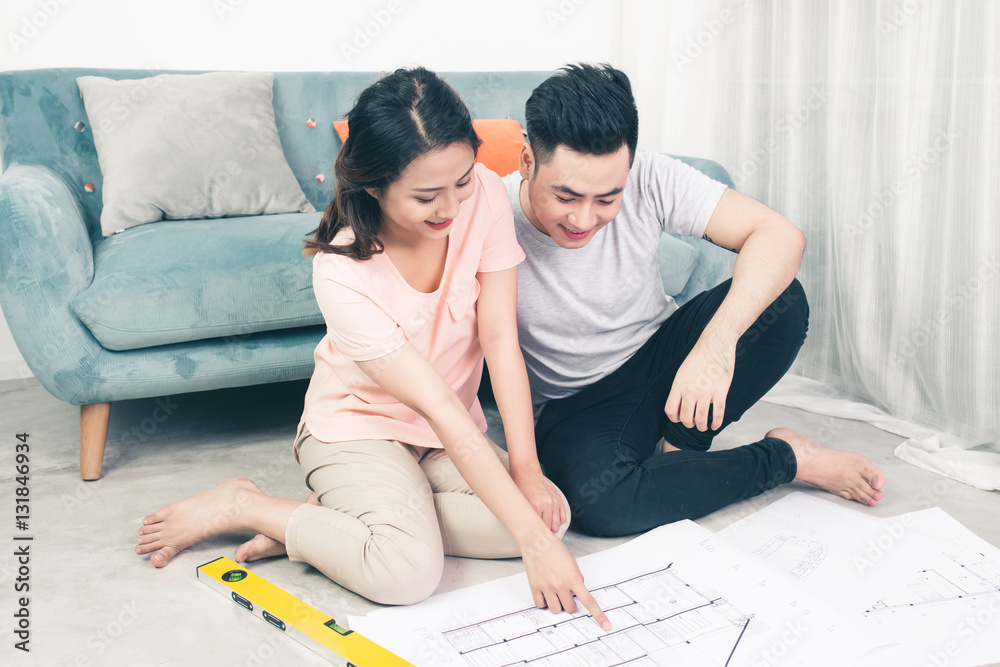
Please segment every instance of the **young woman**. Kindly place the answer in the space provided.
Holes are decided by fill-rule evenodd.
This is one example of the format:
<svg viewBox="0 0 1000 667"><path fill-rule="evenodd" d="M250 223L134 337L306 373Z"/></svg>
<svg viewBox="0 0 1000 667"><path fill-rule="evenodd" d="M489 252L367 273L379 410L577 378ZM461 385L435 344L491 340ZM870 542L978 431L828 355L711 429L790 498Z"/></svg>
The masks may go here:
<svg viewBox="0 0 1000 667"><path fill-rule="evenodd" d="M216 534L248 530L261 533L236 551L240 562L286 552L292 560L308 562L342 586L381 604L410 604L428 597L439 584L445 555L484 558L522 557L536 606L575 612L574 593L605 629L609 622L585 587L577 564L560 539L570 519L564 496L543 476L536 456L528 383L516 335L516 265L525 257L516 241L508 196L499 177L474 162L479 143L467 109L453 89L432 72L418 68L393 72L363 91L348 116L349 136L336 159L336 193L305 251L313 256L313 285L329 331L319 344L294 447L312 495L304 502L268 496L249 480L238 479L166 507L144 519L136 551L160 568L182 549ZM485 355L503 422L510 458L484 435L486 421L476 396Z"/></svg>

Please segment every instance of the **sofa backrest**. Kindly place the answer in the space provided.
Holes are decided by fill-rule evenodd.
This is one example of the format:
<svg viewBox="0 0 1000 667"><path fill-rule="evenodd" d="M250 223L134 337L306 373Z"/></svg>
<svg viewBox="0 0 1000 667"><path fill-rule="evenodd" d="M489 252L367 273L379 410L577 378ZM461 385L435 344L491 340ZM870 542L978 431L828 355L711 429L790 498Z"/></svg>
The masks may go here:
<svg viewBox="0 0 1000 667"><path fill-rule="evenodd" d="M79 197L93 242L102 239L99 220L102 206L100 195L85 192L84 183L92 183L99 194L102 180L91 129L75 79L82 76L99 76L114 79L143 78L165 73L196 74L192 71L77 68L57 68L0 72L0 169L17 164L41 165L55 171ZM317 174L330 175L340 143L331 122L345 117L359 92L380 75L373 72L274 72L273 101L278 132L287 161L310 202L319 210L325 209L332 195L333 178L318 183ZM474 118L515 118L524 125L524 104L533 88L550 74L546 72L464 72L442 74L464 98ZM82 132L75 129L78 122L87 124ZM306 125L309 118L316 120L314 129Z"/></svg>

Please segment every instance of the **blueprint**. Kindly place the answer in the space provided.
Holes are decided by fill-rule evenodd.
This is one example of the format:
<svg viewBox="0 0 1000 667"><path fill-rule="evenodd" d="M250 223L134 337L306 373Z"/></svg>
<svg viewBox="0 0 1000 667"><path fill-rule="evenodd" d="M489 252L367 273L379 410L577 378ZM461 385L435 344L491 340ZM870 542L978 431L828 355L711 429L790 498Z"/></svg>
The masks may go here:
<svg viewBox="0 0 1000 667"><path fill-rule="evenodd" d="M718 536L763 560L769 566L795 577L802 587L824 598L852 617L863 618L868 627L890 643L855 663L861 665L909 664L946 666L979 665L1000 661L1000 550L976 536L938 507L881 519L801 493L793 493L720 532Z"/></svg>
<svg viewBox="0 0 1000 667"><path fill-rule="evenodd" d="M525 575L521 574L433 597L415 606L384 609L350 621L350 627L419 666L494 667L513 665L536 667L702 665L706 666L843 664L881 645L859 619L851 619L795 585L793 578L770 570L691 521L661 527L623 545L578 560L590 590L607 615L613 628L604 632L580 605L576 613L553 614L533 606Z"/></svg>
<svg viewBox="0 0 1000 667"><path fill-rule="evenodd" d="M562 617L531 607L444 631L442 636L463 658L467 664L482 667L513 665L565 666L626 663L638 665L674 664L679 660L693 660L706 665L726 665L739 648L742 639L767 630L753 615L745 614L716 592L702 592L688 584L674 567L669 566L660 570L643 574L591 591L612 623L613 632L605 632L587 615L580 612Z"/></svg>
<svg viewBox="0 0 1000 667"><path fill-rule="evenodd" d="M995 555L973 550L961 544L956 544L946 550L927 567L909 576L906 581L890 590L864 612L870 615L877 615L881 612L895 612L906 611L920 613L931 607L964 601L972 602L978 599L1000 594L1000 562Z"/></svg>
<svg viewBox="0 0 1000 667"><path fill-rule="evenodd" d="M885 519L804 493L795 491L715 535L688 520L661 527L618 547L577 559L589 588L608 616L613 628L605 633L584 610L556 615L533 607L524 574L440 595L412 607L385 609L350 621L351 627L420 666L478 667L681 666L854 665L858 666L921 665L956 667L1000 662L1000 550L979 538L937 507Z"/></svg>

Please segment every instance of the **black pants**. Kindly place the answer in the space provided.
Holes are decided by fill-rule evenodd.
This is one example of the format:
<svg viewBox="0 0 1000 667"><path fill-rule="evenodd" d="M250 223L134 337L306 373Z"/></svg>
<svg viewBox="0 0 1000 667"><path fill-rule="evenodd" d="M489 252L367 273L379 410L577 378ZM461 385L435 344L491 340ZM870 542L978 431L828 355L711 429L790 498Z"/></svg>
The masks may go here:
<svg viewBox="0 0 1000 667"><path fill-rule="evenodd" d="M677 371L728 292L731 280L699 295L674 312L640 350L619 369L570 397L547 402L535 426L539 458L546 475L567 495L573 514L573 527L596 536L619 536L641 532L684 518L692 520L795 479L796 460L789 444L773 437L730 450L708 452L715 434L737 420L786 373L806 337L809 307L802 286L796 279L761 315L737 343L734 377L726 399L724 420L720 429L702 432L668 420L663 409ZM683 451L659 452L661 437Z"/></svg>

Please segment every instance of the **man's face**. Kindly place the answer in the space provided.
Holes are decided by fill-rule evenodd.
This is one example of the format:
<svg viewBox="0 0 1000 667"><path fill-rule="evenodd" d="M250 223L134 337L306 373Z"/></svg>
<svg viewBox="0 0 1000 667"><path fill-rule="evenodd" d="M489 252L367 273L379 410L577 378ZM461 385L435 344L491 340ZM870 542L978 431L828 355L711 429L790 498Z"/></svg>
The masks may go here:
<svg viewBox="0 0 1000 667"><path fill-rule="evenodd" d="M617 152L600 156L579 153L560 144L546 162L537 165L530 146L526 144L522 149L519 171L525 180L521 188L521 203L528 219L538 230L554 239L559 246L570 249L586 246L600 229L615 217L621 208L622 196L630 168L630 158L627 146L623 144Z"/></svg>

